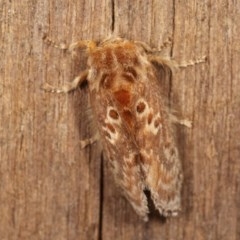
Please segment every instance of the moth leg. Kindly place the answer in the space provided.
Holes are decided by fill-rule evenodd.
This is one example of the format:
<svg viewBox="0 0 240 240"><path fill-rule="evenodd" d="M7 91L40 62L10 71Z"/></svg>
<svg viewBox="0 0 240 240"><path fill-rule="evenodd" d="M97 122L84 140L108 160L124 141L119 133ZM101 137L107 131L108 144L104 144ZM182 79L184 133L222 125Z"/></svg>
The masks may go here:
<svg viewBox="0 0 240 240"><path fill-rule="evenodd" d="M72 82L66 84L61 87L58 88L51 85L47 83L43 84L41 88L46 91L50 92L63 93L67 93L74 90L79 86L85 81L87 80L88 72L88 70L85 70L78 75Z"/></svg>
<svg viewBox="0 0 240 240"><path fill-rule="evenodd" d="M175 60L165 59L159 56L153 55L148 55L148 60L153 63L155 63L161 66L169 66L171 68L182 68L195 65L196 64L198 64L206 62L207 57L205 56L201 58L199 58L195 60L191 60L186 62L178 63Z"/></svg>
<svg viewBox="0 0 240 240"><path fill-rule="evenodd" d="M69 45L68 50L71 52L75 50L75 49L82 48L86 47L88 50L91 50L95 48L96 46L96 42L89 40L80 40L82 41L78 41L73 43Z"/></svg>
<svg viewBox="0 0 240 240"><path fill-rule="evenodd" d="M168 59L166 59L156 55L150 55L149 53L148 58L148 59L151 63L159 65L160 67L164 67L166 70L166 68L171 71L172 71L173 68L177 67L177 63L175 61Z"/></svg>
<svg viewBox="0 0 240 240"><path fill-rule="evenodd" d="M180 119L176 116L175 115L170 113L169 116L170 116L170 120L174 123L182 125L186 127L191 128L192 126L192 121L191 121L187 119Z"/></svg>
<svg viewBox="0 0 240 240"><path fill-rule="evenodd" d="M204 63L206 62L207 58L208 57L204 56L195 60L185 61L187 62L182 62L177 64L177 67L182 68L188 67L189 66L193 66L197 64Z"/></svg>
<svg viewBox="0 0 240 240"><path fill-rule="evenodd" d="M59 44L54 41L47 36L45 34L43 37L43 41L47 44L59 49L63 50L67 50L68 48L66 44L64 43L59 43Z"/></svg>
<svg viewBox="0 0 240 240"><path fill-rule="evenodd" d="M80 145L82 149L88 146L89 145L93 144L94 143L99 140L99 136L97 132L93 137L83 140L80 141Z"/></svg>

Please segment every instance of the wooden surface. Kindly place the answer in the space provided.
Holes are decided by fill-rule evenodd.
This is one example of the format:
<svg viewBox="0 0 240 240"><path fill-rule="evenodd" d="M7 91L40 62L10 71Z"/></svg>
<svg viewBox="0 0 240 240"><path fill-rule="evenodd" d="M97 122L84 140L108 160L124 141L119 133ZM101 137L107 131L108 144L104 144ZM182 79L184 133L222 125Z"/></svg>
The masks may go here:
<svg viewBox="0 0 240 240"><path fill-rule="evenodd" d="M222 240L240 240L240 76L240 20L240 1L213 0L143 1L116 0L102 1L67 0L35 1L20 0L16 1L0 0L0 173L0 240L40 239L47 240L106 240L111 239L138 240ZM41 90L41 85L45 82L60 85L69 81L86 67L86 57L83 52L74 58L60 50L44 44L42 38L45 33L57 42L70 43L80 39L88 39L101 40L111 35L120 36L135 40L141 40L157 48L169 37L173 39L172 44L161 53L180 62L199 58L206 55L208 59L206 63L196 65L179 70L165 86L170 105L183 117L193 121L192 130L178 126L176 134L184 168L183 213L177 218L164 220L156 213L151 214L149 223L145 223L141 221L115 187L113 180L104 161L102 161L100 144L96 143L81 151L79 142L92 133L88 117L88 99L86 89L80 89L69 95L59 95L46 93Z"/></svg>

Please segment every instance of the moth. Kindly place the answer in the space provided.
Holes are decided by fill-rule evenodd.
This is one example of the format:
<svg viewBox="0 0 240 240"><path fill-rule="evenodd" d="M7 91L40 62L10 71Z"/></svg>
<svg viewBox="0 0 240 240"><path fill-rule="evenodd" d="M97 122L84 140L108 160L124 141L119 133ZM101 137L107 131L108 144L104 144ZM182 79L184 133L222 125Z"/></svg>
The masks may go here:
<svg viewBox="0 0 240 240"><path fill-rule="evenodd" d="M87 81L89 90L91 106L96 120L104 153L111 167L116 183L120 188L127 199L139 216L148 221L149 212L147 198L144 192L147 189L155 206L161 215L166 216L176 216L181 208L181 188L183 180L182 168L177 148L174 139L168 111L161 96L161 86L160 81L157 76L157 70L161 70L165 73L161 75L164 79L172 71L169 63L160 57L153 54L150 48L145 43L119 38L111 38L97 44L92 41L80 41L70 46L70 49L85 47L88 55L87 69L80 73L70 84L57 89L49 85L45 85L45 90L61 92L68 92L75 89L85 81Z"/></svg>

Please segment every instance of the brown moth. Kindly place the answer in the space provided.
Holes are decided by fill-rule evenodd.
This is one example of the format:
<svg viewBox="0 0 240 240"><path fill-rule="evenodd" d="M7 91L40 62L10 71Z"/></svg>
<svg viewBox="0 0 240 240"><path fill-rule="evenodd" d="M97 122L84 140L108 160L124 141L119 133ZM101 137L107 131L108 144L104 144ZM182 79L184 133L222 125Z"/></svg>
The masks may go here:
<svg viewBox="0 0 240 240"><path fill-rule="evenodd" d="M180 211L181 199L180 194L183 177L181 164L173 136L168 112L161 97L161 85L156 73L156 64L167 74L172 72L168 62L152 54L149 47L145 43L131 41L120 38L112 38L97 44L92 41L81 41L72 45L70 48L86 47L88 55L88 68L79 75L71 84L60 89L55 89L48 84L44 88L49 91L68 92L76 88L84 81L88 82L91 105L98 126L100 137L105 155L109 162L113 172L117 185L121 188L124 195L128 200L139 216L146 220L148 219L148 205L144 190L149 190L152 199L155 206L163 216L175 216Z"/></svg>

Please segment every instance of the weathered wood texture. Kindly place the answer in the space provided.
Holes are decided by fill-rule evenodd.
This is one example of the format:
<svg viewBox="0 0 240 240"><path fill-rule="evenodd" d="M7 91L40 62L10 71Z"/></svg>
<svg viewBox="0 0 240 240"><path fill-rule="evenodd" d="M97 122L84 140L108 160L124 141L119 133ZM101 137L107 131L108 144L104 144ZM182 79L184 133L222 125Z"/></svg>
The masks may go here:
<svg viewBox="0 0 240 240"><path fill-rule="evenodd" d="M106 1L62 0L43 1L39 0L19 0L15 1L1 0L0 5L0 142L0 240L26 239L61 240L131 239L196 240L240 240L240 111L240 20L240 1L210 0L147 1L111 0ZM59 42L69 43L81 39L92 39L99 40L111 35L117 35L131 39L144 41L157 49L170 36L173 40L172 45L161 53L181 62L207 55L208 62L179 70L165 86L170 105L183 117L193 121L192 129L178 127L176 134L184 168L183 211L179 217L164 221L156 214L152 214L148 223L142 222L116 189L105 163L102 163L100 145L96 144L81 150L79 144L80 140L90 135L91 131L86 112L88 108L87 92L83 89L68 95L57 95L43 92L40 87L46 81L55 85L59 85L72 79L79 72L86 67L86 56L81 52L78 58L72 58L69 54L44 44L42 38L44 34Z"/></svg>

